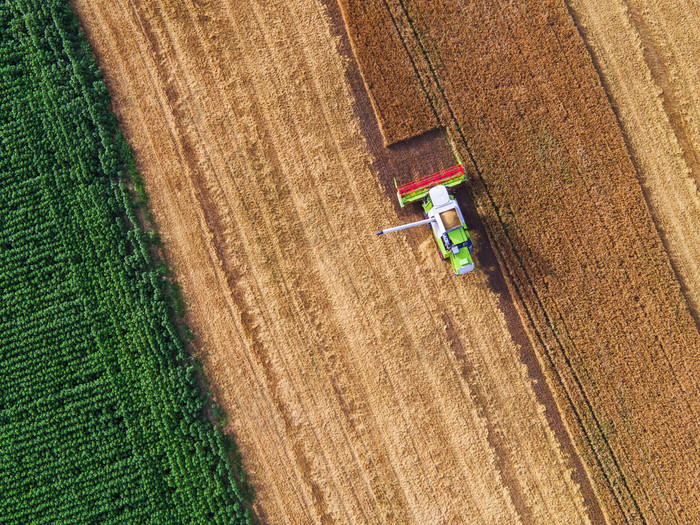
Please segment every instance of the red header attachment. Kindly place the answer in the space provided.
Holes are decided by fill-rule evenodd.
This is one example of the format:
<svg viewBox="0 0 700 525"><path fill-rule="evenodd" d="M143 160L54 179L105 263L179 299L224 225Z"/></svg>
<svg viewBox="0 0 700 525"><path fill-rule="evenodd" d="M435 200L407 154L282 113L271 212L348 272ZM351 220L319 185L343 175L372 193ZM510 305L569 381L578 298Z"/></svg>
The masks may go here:
<svg viewBox="0 0 700 525"><path fill-rule="evenodd" d="M465 180L466 176L462 165L458 165L430 175L418 180L397 187L397 195L402 207L407 203L422 199L426 196L431 188L439 185L443 185L449 187L456 186Z"/></svg>

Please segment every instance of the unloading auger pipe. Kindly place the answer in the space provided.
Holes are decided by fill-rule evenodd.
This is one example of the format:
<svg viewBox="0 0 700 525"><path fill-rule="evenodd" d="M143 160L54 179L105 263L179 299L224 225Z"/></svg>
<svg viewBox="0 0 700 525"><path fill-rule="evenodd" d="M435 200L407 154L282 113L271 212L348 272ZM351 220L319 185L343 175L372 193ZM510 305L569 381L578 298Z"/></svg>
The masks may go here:
<svg viewBox="0 0 700 525"><path fill-rule="evenodd" d="M382 230L376 233L380 236L381 234L393 232L414 227L429 224L436 221L435 217L422 220L418 221Z"/></svg>

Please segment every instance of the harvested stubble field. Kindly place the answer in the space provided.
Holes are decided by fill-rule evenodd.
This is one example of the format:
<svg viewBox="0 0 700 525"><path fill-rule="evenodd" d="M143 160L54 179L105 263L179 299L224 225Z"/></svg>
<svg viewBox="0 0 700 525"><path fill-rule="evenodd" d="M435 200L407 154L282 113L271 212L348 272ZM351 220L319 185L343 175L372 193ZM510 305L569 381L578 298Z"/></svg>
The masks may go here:
<svg viewBox="0 0 700 525"><path fill-rule="evenodd" d="M507 274L527 328L609 520L616 522L697 522L700 463L698 436L698 331L690 309L697 304L697 195L692 179L697 169L697 61L697 42L680 25L682 10L665 13L655 2L632 2L610 7L611 15L597 13L598 3L571 0L570 6L588 41L583 41L565 4L557 1L500 4L493 2L421 2L396 0L376 3L377 10L388 10L434 109L474 173L473 191L478 210ZM370 90L393 86L391 82L374 83L371 68L364 65L375 51L362 43L374 27L350 26L362 68ZM352 19L358 2L343 1L345 18ZM691 20L697 19L697 7L688 4ZM374 101L391 98L390 94L373 95Z"/></svg>
<svg viewBox="0 0 700 525"><path fill-rule="evenodd" d="M424 231L377 240L374 231L418 214L397 210L388 187L392 175L405 179L450 165L451 153L439 133L387 152L349 54L349 43L333 31L341 29L337 7L308 0L258 2L158 2L134 0L126 7L116 0L97 3L78 0L74 4L105 75L122 128L134 149L167 250L189 302L188 320L217 401L227 409L245 468L256 491L255 510L263 522L292 523L584 523L603 519L594 495L564 430L500 275L482 229L475 222L474 235L480 269L464 279L450 278Z"/></svg>

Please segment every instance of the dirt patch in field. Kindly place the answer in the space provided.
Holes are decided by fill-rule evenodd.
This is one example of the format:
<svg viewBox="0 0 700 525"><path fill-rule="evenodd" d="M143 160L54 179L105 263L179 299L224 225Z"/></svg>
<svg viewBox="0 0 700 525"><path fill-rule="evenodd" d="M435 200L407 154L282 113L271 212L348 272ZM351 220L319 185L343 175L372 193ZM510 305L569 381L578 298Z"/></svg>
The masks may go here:
<svg viewBox="0 0 700 525"><path fill-rule="evenodd" d="M695 501L700 466L697 421L699 410L697 376L700 366L700 337L644 200L644 195L615 117L591 59L565 6L557 1L500 4L491 1L426 3L392 0L387 5L438 115L477 178L472 184L476 204L514 290L524 320L580 450L611 521L642 520L653 522L667 515L688 523L700 519Z"/></svg>
<svg viewBox="0 0 700 525"><path fill-rule="evenodd" d="M597 516L584 500L573 462L560 443L522 357L522 349L509 333L508 296L494 292L495 270L481 268L465 278L452 278L425 232L376 238L375 231L409 218L413 211L397 209L387 177L412 177L450 164L449 147L433 132L412 145L398 144L384 156L371 156L382 148L377 128L367 135L367 101L354 100L346 62L337 51L345 45L332 33L333 22L321 4L308 0L263 2L132 2L126 8L116 0L98 3L74 2L105 74L119 118L143 174L153 212L189 303L188 319L215 396L230 416L228 429L235 436L256 493L255 511L269 523L483 523L586 523ZM477 226L474 245L486 247Z"/></svg>

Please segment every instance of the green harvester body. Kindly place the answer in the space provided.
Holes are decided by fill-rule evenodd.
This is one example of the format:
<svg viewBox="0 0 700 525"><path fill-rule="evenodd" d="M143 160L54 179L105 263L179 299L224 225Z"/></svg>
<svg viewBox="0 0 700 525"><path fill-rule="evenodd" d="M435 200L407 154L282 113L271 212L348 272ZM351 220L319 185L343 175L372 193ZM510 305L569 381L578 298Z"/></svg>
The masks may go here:
<svg viewBox="0 0 700 525"><path fill-rule="evenodd" d="M426 219L380 231L377 235L427 224L431 228L441 259L449 261L456 275L467 273L474 269L474 262L472 256L473 245L460 208L454 196L448 193L447 188L456 186L466 180L465 172L461 164L401 186L396 185L399 202L402 208L407 203L421 200L425 218Z"/></svg>

